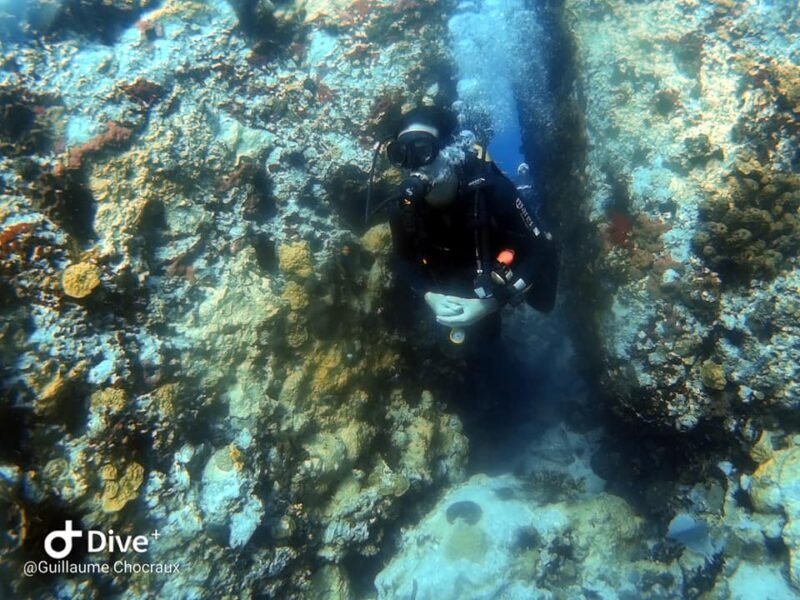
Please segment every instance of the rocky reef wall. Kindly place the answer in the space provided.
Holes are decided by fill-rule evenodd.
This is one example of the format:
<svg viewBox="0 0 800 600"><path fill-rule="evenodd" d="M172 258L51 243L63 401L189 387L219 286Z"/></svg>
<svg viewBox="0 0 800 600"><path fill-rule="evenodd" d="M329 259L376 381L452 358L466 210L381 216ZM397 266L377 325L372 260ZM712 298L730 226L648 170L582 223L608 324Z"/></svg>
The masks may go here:
<svg viewBox="0 0 800 600"><path fill-rule="evenodd" d="M471 577L477 590L571 598L586 591L611 599L620 588L634 597L747 597L753 580L791 598L782 569L800 586L798 519L798 236L798 16L790 2L555 0L533 3L550 53L527 65L556 101L545 109L519 96L526 154L537 163L545 206L563 243L561 307L586 371L594 374L602 393L591 396L632 429L669 435L631 450L561 428L548 430L530 454L546 468L495 478L479 476L463 485L468 439L443 401L457 369L403 327L391 289L387 226L366 227L363 213L373 140L403 104L456 100L445 20L456 2L365 0L100 2L73 0L46 16L34 10L0 19L0 280L0 510L7 521L0 543L0 595L48 598L122 596L328 598L367 598L376 566L400 548L375 582L379 597L465 597L455 584ZM45 536L69 520L86 529L149 535L152 563L183 565L180 577L138 573L19 576L26 560L41 560ZM664 540L666 524L677 511L690 511L692 526L706 534L695 549ZM398 525L413 523L445 486L452 486L419 525L397 535ZM660 521L647 521L636 502L644 497L660 510ZM81 546L73 559L93 565L109 559ZM398 173L379 173L376 190L386 190ZM622 499L651 470L650 486ZM102 4L104 18L81 18ZM596 415L576 416L587 431Z"/></svg>
<svg viewBox="0 0 800 600"><path fill-rule="evenodd" d="M3 593L20 597L100 597L105 589L145 597L310 597L315 593L350 594L345 560L379 553L386 524L398 518L405 500L462 477L467 445L457 419L443 410L430 384L433 371L413 374L391 311L388 227L364 228L363 205L374 137L384 116L405 102L448 101L441 19L434 18L448 3L362 1L240 2L137 3L135 19L97 34L70 27L24 28L21 41L4 42L0 87L3 202L0 206L0 354L2 358L0 501L8 526L1 543ZM149 561L183 565L181 577L125 574L20 577L23 561L42 559L43 538L69 519L79 528L151 535ZM83 550L79 560L102 562L109 557ZM88 10L90 2L72 2L64 10Z"/></svg>
<svg viewBox="0 0 800 600"><path fill-rule="evenodd" d="M620 414L661 427L685 432L710 421L744 443L754 442L760 429L775 427L781 419L790 431L800 396L797 384L797 243L798 193L797 46L792 37L798 23L793 3L666 2L565 2L567 23L575 39L586 136L585 168L581 174L587 200L580 212L562 213L567 227L576 227L588 241L568 256L567 267L586 301L572 308L583 329L596 333L593 343L604 386Z"/></svg>
<svg viewBox="0 0 800 600"><path fill-rule="evenodd" d="M796 326L799 292L797 226L800 203L798 145L798 14L792 2L588 2L564 1L563 16L573 44L577 79L566 99L572 102L565 124L567 146L578 150L553 167L571 178L551 180L547 198L563 238L564 309L570 316L576 347L618 423L611 432L639 440L618 465L641 487L645 479L662 497L659 510L690 507L717 531L719 566L705 565L706 581L684 584L683 594L706 589L710 597L745 597L758 591L746 581L762 571L764 588L784 585L777 574L788 565L789 578L796 587L798 544L792 531L798 498L783 491L797 486L793 465L798 429L798 331ZM711 511L708 495L698 506L697 485L709 490L721 484L729 499ZM679 471L658 475L659 456L678 458ZM686 579L692 570L684 554L680 564ZM792 597L795 592L781 588L778 597ZM606 452L603 461L614 462L615 452Z"/></svg>

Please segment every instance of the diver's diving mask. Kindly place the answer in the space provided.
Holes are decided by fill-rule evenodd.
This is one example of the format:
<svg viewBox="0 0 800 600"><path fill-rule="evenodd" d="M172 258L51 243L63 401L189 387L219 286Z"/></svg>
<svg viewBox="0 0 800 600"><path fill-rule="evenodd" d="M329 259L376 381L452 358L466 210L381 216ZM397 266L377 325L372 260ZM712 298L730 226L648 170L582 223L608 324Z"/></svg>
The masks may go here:
<svg viewBox="0 0 800 600"><path fill-rule="evenodd" d="M435 159L439 151L438 131L432 127L424 125L412 125L398 134L397 138L388 142L386 148L387 158L392 162L401 167L413 169L421 167L430 163Z"/></svg>

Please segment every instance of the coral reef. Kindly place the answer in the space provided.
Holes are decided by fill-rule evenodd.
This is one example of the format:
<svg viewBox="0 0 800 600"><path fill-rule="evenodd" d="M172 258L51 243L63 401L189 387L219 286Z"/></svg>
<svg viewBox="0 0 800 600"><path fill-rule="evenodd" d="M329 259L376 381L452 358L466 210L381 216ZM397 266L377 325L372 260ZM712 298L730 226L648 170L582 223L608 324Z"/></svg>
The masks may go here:
<svg viewBox="0 0 800 600"><path fill-rule="evenodd" d="M92 2L67 2L48 28L32 25L11 43L14 57L0 75L3 204L0 210L0 344L3 414L20 414L17 451L0 454L0 504L9 511L9 534L2 539L3 594L48 597L88 597L110 587L131 595L307 597L316 590L350 592L352 558L377 556L404 503L463 477L468 447L458 419L444 411L430 376L400 377L414 368L400 351L403 336L380 310L389 299L388 229L358 239L346 221L363 210L377 102L364 102L363 80L373 81L374 97L419 100L444 74L419 67L424 56L443 57L441 22L428 20L437 3L241 3L163 1L157 7L148 2L110 3L80 24ZM183 564L182 577L113 575L18 579L13 572L27 556L41 556L43 535L15 535L31 513L52 530L69 518L82 528L136 535L159 530L170 534L150 541L148 560ZM273 28L255 31L246 19L253 13ZM344 168L350 175L346 196L334 183ZM46 43L30 46L25 35L46 34ZM329 25L346 10L349 26ZM69 32L78 31L107 45L93 44ZM111 560L107 552L91 560Z"/></svg>
<svg viewBox="0 0 800 600"><path fill-rule="evenodd" d="M0 506L5 526L0 541L0 596L43 598L99 597L110 591L126 597L361 598L380 562L387 561L376 583L380 598L439 598L505 594L511 597L747 597L753 578L769 583L773 597L791 597L781 568L800 586L797 492L798 324L798 69L785 2L763 12L754 3L648 0L642 2L566 0L558 52L574 53L579 76L575 91L567 73L550 82L567 100L536 145L559 148L544 160L550 209L573 244L565 254L565 304L586 364L596 370L614 414L638 425L713 438L723 449L697 456L698 438L681 446L691 468L627 501L611 492L615 471L641 476L664 455L647 446L645 458L602 452L600 432L544 426L518 458L516 476L465 478L468 436L446 403L463 365L402 322L389 265L391 234L385 223L367 227L363 219L373 142L403 106L456 100L443 15L455 9L456 2L367 0L68 1L0 17L0 391ZM149 540L148 561L182 564L181 575L108 573L19 577L24 562L42 559L44 537L70 520L81 528L129 535L163 532ZM709 540L699 545L664 539L670 520L684 513ZM375 178L378 194L401 181L401 172L389 168ZM88 556L83 548L74 561L95 564L116 558L110 551ZM438 496L442 498L417 526L410 525ZM520 113L529 123L542 115L525 105ZM634 499L657 515L648 523Z"/></svg>
<svg viewBox="0 0 800 600"><path fill-rule="evenodd" d="M581 212L557 207L564 228L585 240L566 259L567 281L593 300L569 308L583 332L580 346L593 362L602 364L603 384L620 415L686 432L708 421L749 445L755 441L750 415L756 406L796 406L796 371L791 340L800 332L788 322L795 310L785 291L797 287L797 180L793 155L800 133L793 110L792 57L781 6L769 11L692 2L601 3L607 19L597 19L599 6L577 0L568 3L566 16L575 40L580 82L585 103L586 147L584 188L587 200ZM765 310L784 326L763 327Z"/></svg>
<svg viewBox="0 0 800 600"><path fill-rule="evenodd" d="M699 218L702 225L693 238L694 247L710 268L718 272L725 282L736 283L771 279L783 271L791 268L800 248L797 212L800 205L798 190L800 179L796 174L775 169L767 160L761 161L743 152L738 158L727 185L720 190L714 190L699 208ZM767 135L767 127L760 135Z"/></svg>
<svg viewBox="0 0 800 600"><path fill-rule="evenodd" d="M677 564L668 568L636 558L640 521L621 498L606 494L575 502L542 502L529 495L523 483L511 476L491 478L480 474L451 490L416 527L404 533L400 552L379 575L376 581L379 598L417 597L438 598L491 597L499 593L514 597L568 597L588 593L607 599L619 593L636 595L644 593L659 579L662 593L681 590L682 576Z"/></svg>
<svg viewBox="0 0 800 600"><path fill-rule="evenodd" d="M572 597L589 593L597 598L638 597L666 597L744 598L761 592L787 600L797 595L782 576L784 555L774 549L776 541L781 535L795 569L796 541L789 507L796 504L796 476L793 472L796 448L779 450L750 477L722 461L708 480L686 488L674 498L678 512L667 527L653 529L626 500L604 491L574 497L549 495L543 477L534 483L508 475L496 477L478 475L452 488L415 527L404 530L399 552L375 579L379 598L409 597L434 598L490 597L501 590L510 597ZM690 524L692 529L678 533L677 521ZM748 493L754 506L750 507L738 500Z"/></svg>
<svg viewBox="0 0 800 600"><path fill-rule="evenodd" d="M753 474L749 492L755 509L760 512L782 514L786 520L781 533L783 541L789 551L789 563L791 580L795 586L800 586L800 524L798 520L800 516L800 448L794 446L775 451L761 463Z"/></svg>
<svg viewBox="0 0 800 600"><path fill-rule="evenodd" d="M0 86L0 149L6 156L27 155L42 151L46 149L50 141L49 125L46 118L49 105L53 104L52 100L46 97L35 94L23 87L5 84Z"/></svg>
<svg viewBox="0 0 800 600"><path fill-rule="evenodd" d="M763 577L763 589L779 598L797 595L781 575L788 562L791 584L797 585L796 539L791 527L796 501L790 499L798 480L791 467L791 439L797 432L798 383L797 352L798 327L797 145L800 141L795 98L797 47L790 41L797 22L791 3L777 2L768 10L731 2L591 2L567 1L565 19L574 37L578 85L585 130L579 190L567 188L584 201L577 211L573 204L553 205L563 229L579 242L565 252L565 285L577 293L565 306L574 321L578 352L596 369L607 403L618 417L659 436L678 435L673 443L695 451L698 477L720 467L727 477L725 500L716 512L695 504L697 498L674 489L667 501L676 515L691 507L689 518L711 537L698 546L716 551L711 561L685 550L680 560L687 590L705 591L709 597L746 597L762 593L747 577ZM770 551L763 540L788 549L788 554Z"/></svg>
<svg viewBox="0 0 800 600"><path fill-rule="evenodd" d="M156 5L156 0L64 0L59 2L10 3L3 11L3 17L0 21L0 34L3 38L20 39L27 37L43 36L54 39L60 39L75 33L111 45L123 30L133 24L143 11Z"/></svg>

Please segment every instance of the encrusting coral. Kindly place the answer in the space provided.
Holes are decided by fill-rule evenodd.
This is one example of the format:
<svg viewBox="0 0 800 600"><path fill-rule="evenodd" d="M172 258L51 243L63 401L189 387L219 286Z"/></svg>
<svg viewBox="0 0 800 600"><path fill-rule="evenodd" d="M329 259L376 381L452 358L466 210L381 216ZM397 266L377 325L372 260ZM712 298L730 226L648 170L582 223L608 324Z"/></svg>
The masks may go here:
<svg viewBox="0 0 800 600"><path fill-rule="evenodd" d="M728 186L714 191L700 208L701 229L693 237L694 247L711 268L720 273L724 281L736 283L774 277L783 269L790 267L800 248L800 219L797 212L800 207L800 175L772 170L754 156L741 156L736 163L733 174L728 178Z"/></svg>
<svg viewBox="0 0 800 600"><path fill-rule="evenodd" d="M97 266L90 263L83 262L71 265L65 269L62 278L63 289L65 294L73 298L80 299L88 297L100 284L100 272Z"/></svg>
<svg viewBox="0 0 800 600"><path fill-rule="evenodd" d="M288 276L294 276L305 280L313 274L313 256L309 245L307 241L298 241L283 245L279 248L278 253L279 267L281 271Z"/></svg>
<svg viewBox="0 0 800 600"><path fill-rule="evenodd" d="M109 464L104 466L101 470L101 476L104 485L102 495L102 507L105 512L110 513L122 510L128 502L132 501L139 495L139 491L144 481L144 468L138 462L127 465L123 474L119 476L118 469Z"/></svg>
<svg viewBox="0 0 800 600"><path fill-rule="evenodd" d="M282 297L285 302L287 302L292 311L296 311L304 309L308 307L310 302L308 293L303 286L295 281L290 280L286 284Z"/></svg>

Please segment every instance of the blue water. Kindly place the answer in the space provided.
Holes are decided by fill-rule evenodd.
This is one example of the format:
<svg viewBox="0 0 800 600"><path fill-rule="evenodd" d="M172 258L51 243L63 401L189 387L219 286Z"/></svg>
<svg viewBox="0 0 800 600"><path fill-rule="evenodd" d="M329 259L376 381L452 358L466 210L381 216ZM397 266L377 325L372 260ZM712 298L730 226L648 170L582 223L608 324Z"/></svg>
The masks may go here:
<svg viewBox="0 0 800 600"><path fill-rule="evenodd" d="M545 53L539 52L549 39L540 24L535 7L520 0L482 0L474 2L462 2L448 22L451 49L458 71L458 100L456 104L466 127L484 122L490 125L478 134L487 145L490 155L504 173L514 180L519 164L527 161L522 152L522 135L517 98L522 97L525 101L546 111L552 105L541 68L530 67Z"/></svg>
<svg viewBox="0 0 800 600"><path fill-rule="evenodd" d="M516 177L517 168L525 159L522 153L522 133L518 123L507 125L493 136L488 146L488 150L491 157L501 170L513 181Z"/></svg>

